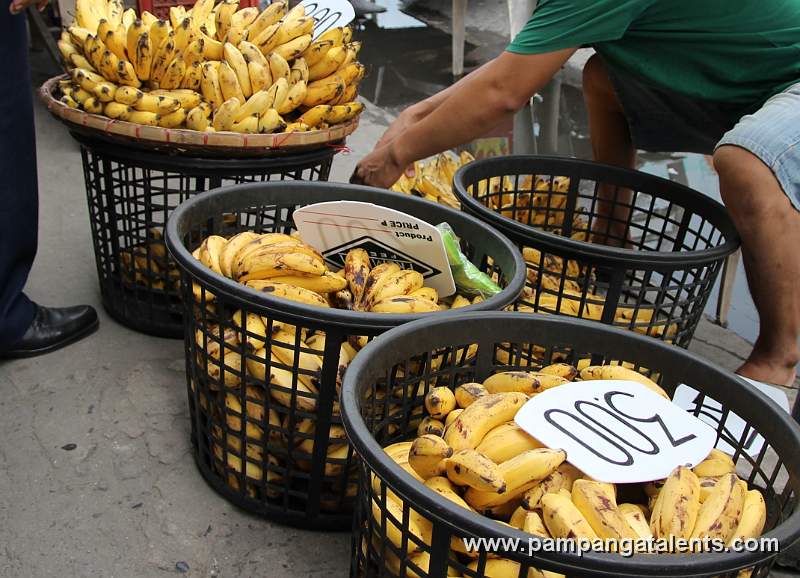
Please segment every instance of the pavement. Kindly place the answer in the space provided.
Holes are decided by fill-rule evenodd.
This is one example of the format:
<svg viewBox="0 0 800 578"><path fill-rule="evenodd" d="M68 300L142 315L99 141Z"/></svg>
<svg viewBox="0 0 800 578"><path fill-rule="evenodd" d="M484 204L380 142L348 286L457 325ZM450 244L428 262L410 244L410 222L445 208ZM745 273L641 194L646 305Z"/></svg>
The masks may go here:
<svg viewBox="0 0 800 578"><path fill-rule="evenodd" d="M65 129L36 103L40 191L40 249L26 291L39 303L57 305L89 302L97 308L101 317L100 331L76 345L41 358L0 363L0 410L3 414L0 433L0 577L98 576L113 577L154 577L181 574L196 577L228 577L245 576L278 578L346 576L350 561L350 533L311 533L282 526L251 516L228 504L207 486L195 468L190 452L182 341L153 338L127 329L106 316L100 303L78 147ZM733 371L751 348L743 338L703 320L691 350ZM347 180L357 160L369 151L391 118L369 104L359 129L349 140L350 153L336 158L332 180ZM787 390L794 399L797 387Z"/></svg>

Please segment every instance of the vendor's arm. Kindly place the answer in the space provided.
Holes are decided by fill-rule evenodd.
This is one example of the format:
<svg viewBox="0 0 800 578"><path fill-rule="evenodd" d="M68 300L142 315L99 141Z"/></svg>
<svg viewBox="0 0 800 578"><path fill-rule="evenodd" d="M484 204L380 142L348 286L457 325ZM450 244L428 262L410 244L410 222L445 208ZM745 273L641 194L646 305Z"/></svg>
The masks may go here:
<svg viewBox="0 0 800 578"><path fill-rule="evenodd" d="M446 91L444 97L440 94L429 112L377 148L360 162L354 175L353 181L380 187L389 187L394 183L407 165L417 160L468 142L486 133L525 105L532 96L546 84L577 48L568 48L546 53L529 55L505 52Z"/></svg>

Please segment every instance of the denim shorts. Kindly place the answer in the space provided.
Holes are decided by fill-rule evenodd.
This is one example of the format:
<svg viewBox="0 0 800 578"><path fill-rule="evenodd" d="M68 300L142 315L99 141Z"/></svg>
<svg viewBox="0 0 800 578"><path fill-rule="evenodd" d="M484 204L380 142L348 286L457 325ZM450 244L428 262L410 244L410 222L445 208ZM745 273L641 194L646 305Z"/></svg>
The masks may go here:
<svg viewBox="0 0 800 578"><path fill-rule="evenodd" d="M628 75L622 75L609 68L609 75L627 118L633 142L638 149L654 152L688 152L711 154L721 145L735 145L747 150L757 157L772 170L784 191L796 209L800 210L800 82L769 98L762 107L753 113L742 116L741 107L694 99L670 90L646 85Z"/></svg>

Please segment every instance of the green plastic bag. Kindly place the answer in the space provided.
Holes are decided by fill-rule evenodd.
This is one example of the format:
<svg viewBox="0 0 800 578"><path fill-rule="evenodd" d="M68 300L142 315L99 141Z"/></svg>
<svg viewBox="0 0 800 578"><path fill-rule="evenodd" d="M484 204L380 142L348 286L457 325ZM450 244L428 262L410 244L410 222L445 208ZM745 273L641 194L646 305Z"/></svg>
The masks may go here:
<svg viewBox="0 0 800 578"><path fill-rule="evenodd" d="M479 270L461 251L458 238L448 223L442 223L436 226L441 233L452 274L458 291L463 294L487 298L500 292L501 288L486 274Z"/></svg>

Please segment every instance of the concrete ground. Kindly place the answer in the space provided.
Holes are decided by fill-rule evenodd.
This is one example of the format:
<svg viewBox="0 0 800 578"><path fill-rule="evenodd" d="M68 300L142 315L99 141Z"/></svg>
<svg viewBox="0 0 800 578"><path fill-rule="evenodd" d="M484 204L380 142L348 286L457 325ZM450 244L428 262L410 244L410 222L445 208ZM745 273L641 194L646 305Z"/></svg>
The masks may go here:
<svg viewBox="0 0 800 578"><path fill-rule="evenodd" d="M86 576L143 577L182 574L198 577L345 577L350 562L348 533L315 534L275 525L237 510L212 491L197 473L190 452L182 341L153 338L131 331L107 318L100 304L78 148L64 128L37 103L36 116L41 204L39 253L27 290L37 302L55 305L89 302L99 309L101 330L82 342L43 358L0 363L0 440L0 577ZM733 370L748 352L749 344L734 334L703 321L691 350ZM369 107L358 132L348 142L351 152L336 159L333 179L346 181L357 159L367 153L389 120L381 110Z"/></svg>

